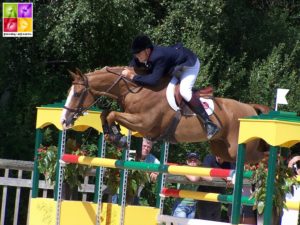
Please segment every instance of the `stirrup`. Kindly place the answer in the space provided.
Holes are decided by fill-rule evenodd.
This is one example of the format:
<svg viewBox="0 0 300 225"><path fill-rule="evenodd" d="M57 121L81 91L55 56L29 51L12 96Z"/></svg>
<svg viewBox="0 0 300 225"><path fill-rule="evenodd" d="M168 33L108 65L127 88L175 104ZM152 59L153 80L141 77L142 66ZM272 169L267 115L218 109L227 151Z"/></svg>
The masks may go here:
<svg viewBox="0 0 300 225"><path fill-rule="evenodd" d="M205 124L205 126L207 134L207 139L209 140L218 133L220 129L219 128L219 127L210 121L207 121Z"/></svg>

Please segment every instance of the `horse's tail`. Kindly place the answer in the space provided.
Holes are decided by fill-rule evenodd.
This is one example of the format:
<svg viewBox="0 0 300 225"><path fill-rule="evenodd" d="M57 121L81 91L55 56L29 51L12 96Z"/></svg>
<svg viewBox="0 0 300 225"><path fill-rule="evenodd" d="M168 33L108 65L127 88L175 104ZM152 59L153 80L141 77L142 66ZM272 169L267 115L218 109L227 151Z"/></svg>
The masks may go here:
<svg viewBox="0 0 300 225"><path fill-rule="evenodd" d="M267 106L258 104L248 104L254 108L258 115L261 114L266 114L270 112L271 110L271 108Z"/></svg>

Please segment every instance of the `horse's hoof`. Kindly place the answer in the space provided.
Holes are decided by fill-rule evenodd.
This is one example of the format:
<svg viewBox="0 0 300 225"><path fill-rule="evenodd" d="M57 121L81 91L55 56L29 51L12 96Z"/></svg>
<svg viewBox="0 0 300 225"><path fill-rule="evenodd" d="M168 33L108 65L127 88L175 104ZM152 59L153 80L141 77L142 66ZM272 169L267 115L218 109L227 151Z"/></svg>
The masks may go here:
<svg viewBox="0 0 300 225"><path fill-rule="evenodd" d="M127 140L126 136L122 136L119 141L119 146L121 146L123 148L128 148Z"/></svg>
<svg viewBox="0 0 300 225"><path fill-rule="evenodd" d="M127 140L126 136L120 135L122 134L115 135L109 134L111 135L107 135L107 137L108 141L118 148L128 148Z"/></svg>

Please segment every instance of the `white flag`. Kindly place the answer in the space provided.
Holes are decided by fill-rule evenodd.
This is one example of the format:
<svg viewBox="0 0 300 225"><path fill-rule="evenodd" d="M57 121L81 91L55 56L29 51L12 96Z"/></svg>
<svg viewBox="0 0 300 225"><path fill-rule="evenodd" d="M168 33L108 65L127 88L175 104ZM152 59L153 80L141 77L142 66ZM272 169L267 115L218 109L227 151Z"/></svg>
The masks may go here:
<svg viewBox="0 0 300 225"><path fill-rule="evenodd" d="M286 99L286 95L289 91L289 89L284 89L278 88L277 91L276 101L276 105L279 104L288 104L288 103Z"/></svg>

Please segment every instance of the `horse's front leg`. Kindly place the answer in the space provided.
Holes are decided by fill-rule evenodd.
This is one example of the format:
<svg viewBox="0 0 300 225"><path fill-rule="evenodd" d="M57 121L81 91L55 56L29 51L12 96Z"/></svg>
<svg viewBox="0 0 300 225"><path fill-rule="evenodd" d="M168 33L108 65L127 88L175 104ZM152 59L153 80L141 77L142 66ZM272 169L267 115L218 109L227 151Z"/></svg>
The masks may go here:
<svg viewBox="0 0 300 225"><path fill-rule="evenodd" d="M107 121L109 125L114 123L115 122L133 131L137 131L141 133L141 134L145 134L146 132L150 130L151 124L147 124L147 119L146 119L142 117L137 114L133 114L120 112L113 111L109 113L107 117Z"/></svg>
<svg viewBox="0 0 300 225"><path fill-rule="evenodd" d="M110 111L106 110L103 110L101 114L100 113L100 117L102 125L103 133L104 135L108 135L110 132L109 126L106 118Z"/></svg>
<svg viewBox="0 0 300 225"><path fill-rule="evenodd" d="M107 118L107 117L110 112L111 111L105 110L101 113L100 117L102 124L103 131L105 139L113 144L118 148L127 147L127 138L123 135L120 133L120 129L119 125L115 124L114 122L112 123L108 123Z"/></svg>

